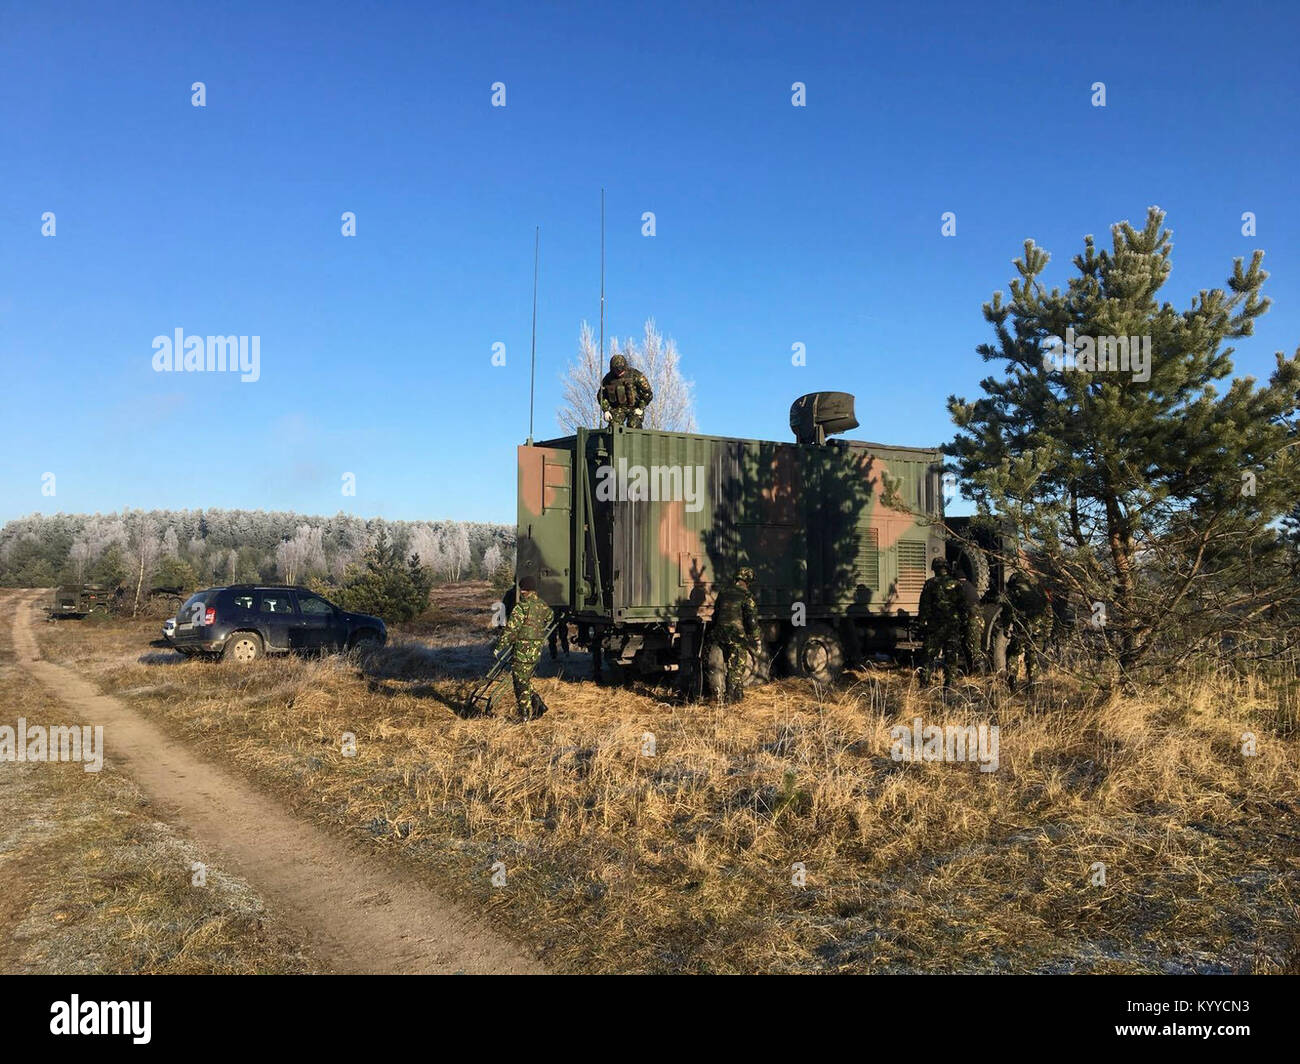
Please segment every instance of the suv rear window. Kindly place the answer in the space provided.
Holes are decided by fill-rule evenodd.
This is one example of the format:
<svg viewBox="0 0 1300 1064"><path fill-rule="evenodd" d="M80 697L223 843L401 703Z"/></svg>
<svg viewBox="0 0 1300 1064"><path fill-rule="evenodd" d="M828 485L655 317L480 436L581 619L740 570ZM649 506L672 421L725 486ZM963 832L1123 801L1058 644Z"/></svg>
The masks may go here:
<svg viewBox="0 0 1300 1064"><path fill-rule="evenodd" d="M203 610L209 600L215 598L216 592L213 588L195 593L189 597L176 613L177 624L186 623L202 623Z"/></svg>

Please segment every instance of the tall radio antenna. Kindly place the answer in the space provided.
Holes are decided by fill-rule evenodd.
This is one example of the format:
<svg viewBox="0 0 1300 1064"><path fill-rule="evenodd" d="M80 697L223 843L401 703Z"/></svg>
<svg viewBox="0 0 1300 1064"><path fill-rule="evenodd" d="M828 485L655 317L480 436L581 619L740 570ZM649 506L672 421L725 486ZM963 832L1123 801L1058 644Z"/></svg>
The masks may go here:
<svg viewBox="0 0 1300 1064"><path fill-rule="evenodd" d="M530 365L530 393L529 432L528 441L530 445L533 440L536 344L536 327L540 232L539 225L535 230L534 284L533 288L532 333Z"/></svg>
<svg viewBox="0 0 1300 1064"><path fill-rule="evenodd" d="M603 376L605 355L604 338L605 296L605 190L602 186L601 193L601 213L600 236L601 262L600 293L600 369Z"/></svg>

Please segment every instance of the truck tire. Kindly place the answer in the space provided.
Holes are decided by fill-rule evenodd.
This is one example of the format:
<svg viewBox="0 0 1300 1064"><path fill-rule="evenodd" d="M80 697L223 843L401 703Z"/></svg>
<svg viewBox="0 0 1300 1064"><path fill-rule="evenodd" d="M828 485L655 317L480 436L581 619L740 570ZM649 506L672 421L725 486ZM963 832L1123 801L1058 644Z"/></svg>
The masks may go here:
<svg viewBox="0 0 1300 1064"><path fill-rule="evenodd" d="M956 575L965 577L973 584L981 598L988 592L991 581L991 571L988 557L977 545L956 542L949 545L949 561Z"/></svg>
<svg viewBox="0 0 1300 1064"><path fill-rule="evenodd" d="M820 683L831 683L844 669L844 654L843 645L838 634L826 624L817 623L796 629L786 648L786 662L792 674L810 678Z"/></svg>
<svg viewBox="0 0 1300 1064"><path fill-rule="evenodd" d="M221 661L233 661L239 664L247 664L260 658L263 653L263 643L261 638L256 632L238 631L231 635L221 653Z"/></svg>

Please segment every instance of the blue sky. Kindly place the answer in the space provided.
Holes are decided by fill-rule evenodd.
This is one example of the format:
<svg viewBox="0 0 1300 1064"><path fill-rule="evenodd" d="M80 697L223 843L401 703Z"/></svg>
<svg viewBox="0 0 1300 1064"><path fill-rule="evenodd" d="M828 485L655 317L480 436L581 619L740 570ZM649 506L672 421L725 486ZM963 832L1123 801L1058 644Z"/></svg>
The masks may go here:
<svg viewBox="0 0 1300 1064"><path fill-rule="evenodd" d="M0 424L0 520L31 512L240 506L411 519L514 520L514 447L526 436L533 226L542 226L536 434L554 435L561 376L583 321L599 317L599 189L607 188L607 335L638 333L649 315L678 343L705 433L786 440L791 399L818 388L854 391L863 439L935 445L952 437L945 396L975 394L986 367L973 348L990 336L980 311L1030 236L1055 254L1047 279L1063 284L1086 232L1109 246L1109 225L1160 204L1174 233L1174 274L1164 293L1180 307L1200 288L1224 285L1233 258L1263 247L1274 307L1237 351L1237 371L1259 375L1300 343L1300 225L1296 50L1300 13L1295 4L700 4L4 4L0 22L0 355L6 370ZM259 335L261 379L154 373L152 339L180 327L188 334ZM807 107L791 107L792 82L807 84ZM340 235L342 212L356 212L357 237ZM942 212L956 212L957 236L940 236ZM1241 235L1242 212L1256 212L1258 236ZM506 107L491 107L491 83L506 83ZM1091 106L1092 82L1106 83L1107 107ZM657 235L641 236L642 211L656 213ZM356 497L340 494L342 473L356 473ZM492 343L506 344L507 366L491 366ZM193 82L206 83L206 107L191 106ZM794 342L806 344L807 366L790 365ZM56 213L56 236L40 234L45 211ZM56 496L41 495L43 473L55 473Z"/></svg>

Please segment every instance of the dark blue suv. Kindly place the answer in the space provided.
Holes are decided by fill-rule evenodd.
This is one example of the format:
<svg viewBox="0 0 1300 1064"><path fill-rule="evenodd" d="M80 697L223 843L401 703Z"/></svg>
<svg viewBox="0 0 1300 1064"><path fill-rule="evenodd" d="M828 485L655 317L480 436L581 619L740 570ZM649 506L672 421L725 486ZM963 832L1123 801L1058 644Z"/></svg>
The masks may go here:
<svg viewBox="0 0 1300 1064"><path fill-rule="evenodd" d="M236 585L199 591L190 597L177 613L174 630L166 637L170 645L184 655L214 655L244 663L270 653L305 652L334 652L364 645L383 645L387 639L386 625L379 617L345 611L304 587Z"/></svg>

